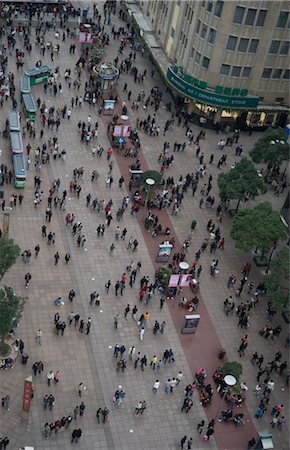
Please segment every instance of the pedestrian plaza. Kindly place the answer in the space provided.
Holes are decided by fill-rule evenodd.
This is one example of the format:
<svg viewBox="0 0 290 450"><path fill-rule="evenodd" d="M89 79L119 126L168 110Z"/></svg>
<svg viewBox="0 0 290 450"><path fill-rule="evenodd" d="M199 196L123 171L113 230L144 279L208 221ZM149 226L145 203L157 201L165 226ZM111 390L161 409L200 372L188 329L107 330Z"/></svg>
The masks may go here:
<svg viewBox="0 0 290 450"><path fill-rule="evenodd" d="M182 334L181 329L186 311L178 305L180 299L168 300L160 310L160 293L156 290L148 305L139 300L141 278L147 275L154 285L155 271L164 264L156 262L158 244L165 240L164 236L154 236L143 227L148 211L143 205L137 214L131 214L132 195L137 188L129 189L129 167L137 158L125 157L116 147L108 162L107 150L111 148L107 130L112 117L99 113L100 99L96 106L83 101L81 106L71 106L71 98L85 95L85 82L90 80L86 66L81 72L81 85L79 90L72 85L77 76L75 68L82 49L78 37L72 38L58 26L45 32L45 42L59 43L59 52L54 54L52 62L48 50L43 57L35 43L36 20L32 20L30 40L33 50L29 53L24 49L22 36L15 34L16 47L24 52L24 66L16 69L15 50L7 51L8 61L7 73L13 73L15 78L17 109L22 110L20 99L20 77L40 59L54 71L59 66L61 92L45 91L43 82L32 87L33 96L50 107L71 109L70 117L61 115L58 131L43 127L40 110L36 112L35 137L23 136L24 149L31 144L30 160L25 189L16 189L13 183L4 185L4 197L8 207L10 195L23 193L23 202L10 210L9 236L24 250L31 249L31 262L24 263L21 256L2 281L4 285L12 286L17 294L27 297L22 318L13 338L23 339L29 359L25 366L17 357L13 369L0 372L0 397L10 396L10 409L0 408L0 438L8 435L10 442L7 448L15 450L26 445L43 450L68 449L77 446L83 450L124 450L177 449L182 436L192 437L192 449L246 450L249 440L262 430L267 430L273 435L274 449L289 449L289 388L286 384L286 371L280 377L276 371L271 376L275 382L268 409L260 419L254 418L259 401L253 394L258 368L250 362L253 353L263 354L265 363L272 360L279 349L289 366L288 349L284 347L289 330L280 313L276 314L270 326L282 325L282 333L275 340L266 340L258 332L266 323L267 298L263 296L250 315L250 326L246 331L237 327L237 318L224 312L224 301L232 292L227 287L228 277L233 274L240 280L242 267L249 261L252 267L248 280L256 286L263 280L263 269L253 263L253 254L247 254L236 248L230 236L231 217L226 211L219 225L215 210L220 202L217 175L241 159L235 153L235 145L219 150L216 143L225 135L217 135L214 130L205 129L205 139L199 142L206 166L205 178L200 180L194 197L190 189L185 194L178 214L172 214L172 208L159 210L153 209L164 229L168 226L176 242L172 253L182 251L182 243L191 235L191 242L184 256L190 267L204 239L208 237L207 224L210 219L220 227L225 247L211 254L207 248L201 255L199 303L195 312L201 316L196 334ZM129 73L121 72L116 87L118 97L115 113L121 115L121 105L124 100L128 108L128 125L135 129L137 121L154 114L154 107L131 109L141 90L148 94L157 85L163 95L155 120L160 129L159 136L151 136L138 129L141 145L138 156L142 170L160 170L159 156L165 141L169 142L168 155L174 155L174 163L165 170L164 178L171 177L177 182L180 177L195 172L198 162L195 143L186 144L185 151L173 152L174 141L187 143L186 128L173 117L173 125L163 136L164 123L172 118L165 105L172 100L161 77L146 53L136 50L135 64L140 74L147 70L145 80L137 84ZM241 409L245 416L245 424L240 427L217 420L220 410L225 408L211 375L227 360L240 362L244 368L240 381L247 384L246 401ZM192 396L193 404L188 413L181 412L185 387L191 383L200 368L206 369L208 382L214 389L212 401L205 409L200 403L199 394L196 390ZM127 27L119 14L120 6L118 1L116 14L111 14L111 25L104 24L104 31L109 34L110 42L105 48L104 60L109 63L119 56L119 63L133 51L128 44L119 54L120 38L113 39L111 28ZM65 150L65 158L51 156L49 162L35 167L35 149L56 135L60 151ZM2 134L12 103L10 97L1 108L0 161L12 171L10 141ZM83 416L78 415L68 427L46 437L43 432L44 425L74 414L74 408L82 402L86 405ZM60 179L59 190L53 196L67 192L64 208L52 206L51 222L46 221L47 198L53 182ZM22 414L24 379L32 375L35 390L28 421ZM130 264L136 269L138 261L142 266L131 288L127 279L123 295L115 296L115 283L120 280ZM277 196L269 188L266 193L247 203L248 207L268 200L278 212L282 208L287 192ZM89 115L93 126L98 121L98 136L88 143L82 142L78 126L79 121L87 123ZM216 199L213 207L199 207L202 186L212 174L212 195ZM107 226L105 212L98 212L86 201L89 193L92 199L104 200L104 206L112 199L112 223ZM271 407L283 403L286 422L281 430L271 427ZM79 247L65 218L68 213L75 215L75 222L81 222L85 241ZM243 156L247 156L261 133L248 134L241 132L239 142L244 147ZM127 369L117 371L114 349L117 344L126 348ZM155 370L149 364L155 354L159 361L167 349L173 349L174 360ZM135 304L138 309L137 316L149 312L144 337L140 339L140 328L131 315ZM129 358L128 351L132 346L149 360L144 371ZM71 311L86 323L91 320L89 331L83 333L67 319ZM81 187L80 196L69 190L75 168L83 168L83 175L76 181ZM165 391L166 381L176 377L181 370L183 378L171 393ZM237 352L242 336L248 334L248 346L244 357L240 358ZM96 411L107 406L109 413L106 423L97 423ZM41 178L41 201L35 206L35 175ZM63 335L56 330L54 319L56 312L67 325ZM55 399L52 410L42 408L44 394L52 394ZM214 433L207 442L202 438L211 419L215 419ZM126 196L130 196L130 202L119 222L116 214ZM210 277L210 268L213 258L219 259L219 276ZM42 225L55 235L55 243L50 245L42 234ZM48 386L47 373L60 371L59 381ZM45 368L41 374L33 375L32 364L41 360ZM116 226L128 229L125 239L115 239ZM166 323L162 334L152 332L155 320ZM113 404L116 389L126 392L121 404ZM78 443L71 443L72 431L79 428L83 431ZM217 162L223 153L227 153L227 165L217 169ZM90 304L91 292L100 293L100 304ZM135 407L141 401L146 401L146 408L142 414L136 414ZM131 236L139 242L135 252L127 246ZM92 147L100 145L105 149L101 157L93 154ZM189 123L195 139L201 129L198 125ZM105 184L112 161L112 187ZM104 236L98 236L96 230L99 224L105 224ZM185 287L179 297L193 297L190 289ZM64 77L66 69L71 69L71 88ZM23 278L28 271L32 276L27 289ZM250 298L245 288L237 304ZM205 423L202 435L195 428L203 419ZM217 357L223 348L227 354L223 362ZM93 169L99 174L95 182L90 181ZM156 393L151 389L158 378L160 385ZM67 296L72 289L76 295L71 303ZM38 330L42 331L41 346L36 339ZM103 21L103 2L97 2ZM111 279L111 288L107 294L104 286ZM72 42L76 44L75 54L69 53ZM34 247L40 245L39 255L35 258ZM89 2L89 17L93 12L93 2ZM120 189L118 181L122 175L125 181ZM84 8L83 2L72 2L77 7ZM57 251L61 255L57 264L54 256ZM58 307L54 302L59 296L62 302ZM195 229L190 230L193 219L197 222ZM125 318L124 311L129 303L130 310ZM68 252L71 257L66 264L64 258ZM22 114L21 127L26 123ZM61 38L54 37L57 29ZM126 99L131 90L131 101ZM213 153L213 164L208 162ZM122 91L127 82L127 92Z"/></svg>

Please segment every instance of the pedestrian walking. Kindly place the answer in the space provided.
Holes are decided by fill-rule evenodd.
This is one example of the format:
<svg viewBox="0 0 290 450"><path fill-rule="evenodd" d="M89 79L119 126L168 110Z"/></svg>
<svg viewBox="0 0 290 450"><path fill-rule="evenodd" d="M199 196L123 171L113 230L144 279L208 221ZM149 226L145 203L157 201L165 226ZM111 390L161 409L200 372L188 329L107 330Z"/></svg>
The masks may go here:
<svg viewBox="0 0 290 450"><path fill-rule="evenodd" d="M24 276L25 280L25 287L28 288L32 277L30 273L26 273L25 278Z"/></svg>
<svg viewBox="0 0 290 450"><path fill-rule="evenodd" d="M42 331L40 328L37 332L36 337L36 341L37 341L40 346L42 342Z"/></svg>
<svg viewBox="0 0 290 450"><path fill-rule="evenodd" d="M81 405L80 403L79 408L80 416L83 416L84 414L85 409L86 407L84 403L85 402L81 402Z"/></svg>
<svg viewBox="0 0 290 450"><path fill-rule="evenodd" d="M139 337L141 341L143 341L145 332L145 328L143 326L139 331Z"/></svg>
<svg viewBox="0 0 290 450"><path fill-rule="evenodd" d="M203 431L203 428L205 424L205 422L203 419L202 421L198 423L196 428L199 434L201 435Z"/></svg>
<svg viewBox="0 0 290 450"><path fill-rule="evenodd" d="M78 393L79 397L82 397L83 392L86 390L86 387L83 382L80 382L78 386Z"/></svg>
<svg viewBox="0 0 290 450"><path fill-rule="evenodd" d="M51 382L54 378L54 373L55 372L51 371L47 373L47 381L49 387L51 384Z"/></svg>
<svg viewBox="0 0 290 450"><path fill-rule="evenodd" d="M117 329L118 328L119 318L119 314L117 314L114 318L114 328Z"/></svg>
<svg viewBox="0 0 290 450"><path fill-rule="evenodd" d="M156 394L160 386L160 381L157 379L153 385L153 388L152 389L155 394Z"/></svg>

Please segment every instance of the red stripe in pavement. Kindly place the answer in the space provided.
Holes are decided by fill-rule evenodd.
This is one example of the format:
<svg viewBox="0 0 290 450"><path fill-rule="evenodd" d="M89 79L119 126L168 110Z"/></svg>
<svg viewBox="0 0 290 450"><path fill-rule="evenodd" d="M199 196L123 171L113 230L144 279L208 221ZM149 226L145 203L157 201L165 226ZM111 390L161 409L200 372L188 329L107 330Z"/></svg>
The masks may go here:
<svg viewBox="0 0 290 450"><path fill-rule="evenodd" d="M181 328L183 324L184 316L184 312L177 304L169 303L168 307L180 341L189 366L193 375L193 377L198 368L202 367L206 369L208 374L208 382L215 386L212 375L221 362L218 358L218 354L221 348L220 342L201 295L199 295L200 302L198 308L198 313L201 317L196 335L187 335L181 334ZM247 448L247 443L253 436L257 436L257 432L245 404L237 411L245 413L247 422L245 426L237 427L232 423L216 423L214 436L219 449L228 450L239 450L243 448ZM140 226L154 268L157 269L161 266L156 262L157 247L158 241L152 238L151 234L146 231L144 225L144 215L141 210L136 219ZM128 167L133 159L123 156L122 152L116 149L114 154L120 170L128 187L130 178ZM171 231L170 238L175 237L175 249L180 249L181 247L167 211L165 210L158 211L159 221L163 228L169 227ZM211 404L204 410L209 421L216 416L220 406L220 396L214 393ZM141 163L142 171L149 170L148 165L140 148L138 157ZM111 118L107 116L102 116L102 120L107 124L110 122ZM125 125L130 125L127 121ZM227 407L224 403L223 408Z"/></svg>

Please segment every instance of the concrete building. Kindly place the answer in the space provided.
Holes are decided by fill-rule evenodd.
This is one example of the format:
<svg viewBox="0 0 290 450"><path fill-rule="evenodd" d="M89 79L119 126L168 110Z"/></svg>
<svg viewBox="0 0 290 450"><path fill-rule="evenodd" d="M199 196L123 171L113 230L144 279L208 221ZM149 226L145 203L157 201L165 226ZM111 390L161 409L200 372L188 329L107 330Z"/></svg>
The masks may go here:
<svg viewBox="0 0 290 450"><path fill-rule="evenodd" d="M261 127L278 124L284 127L287 121L289 98L289 46L290 10L288 1L198 1L140 1L124 2L132 20L139 29L140 35L152 54L164 77L170 84L174 92L181 94L182 102L187 105L188 112L207 121L216 121L238 122L239 126ZM167 66L160 64L160 56L161 48L167 60Z"/></svg>

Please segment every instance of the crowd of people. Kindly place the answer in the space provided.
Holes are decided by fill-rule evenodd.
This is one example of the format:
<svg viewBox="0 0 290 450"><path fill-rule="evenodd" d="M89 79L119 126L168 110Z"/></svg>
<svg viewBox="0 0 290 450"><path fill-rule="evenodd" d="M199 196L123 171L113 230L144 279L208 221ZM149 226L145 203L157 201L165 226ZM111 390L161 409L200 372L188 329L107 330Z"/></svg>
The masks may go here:
<svg viewBox="0 0 290 450"><path fill-rule="evenodd" d="M136 219L140 210L145 212L143 227L154 238L163 234L175 248L168 266L174 274L179 272L179 262L185 259L191 245L191 237L185 239L180 250L170 228L160 222L159 212L166 210L174 216L181 213L185 199L199 197L199 209L216 209L206 227L206 237L201 240L188 271L192 278L204 278L206 273L217 279L222 268L219 259L226 245L222 227L225 204L217 203L212 191L214 181L210 171L216 154L205 155L201 148L207 132L201 130L195 137L186 117L174 114L172 105L166 107L171 116L163 123L158 111L166 96L157 85L146 93L145 80L150 75L154 80L155 70L139 69L137 59L143 56L144 49L138 47L133 28L112 26L109 32L105 27L111 25L111 21L116 12L115 2L106 2L102 13L94 3L91 21L104 45L111 45L111 41L119 41L118 54L114 60L121 72L129 75L123 89L123 97L120 108L122 113L128 113L130 107L139 114L133 132L137 137L138 145L134 145L136 153L128 153L128 146L118 150L125 158L128 154L135 159L131 166L136 170L142 169L142 134L154 139L162 136L166 138L161 152L156 152L156 158L162 180L162 189L145 205L142 201L141 188L125 195L117 206L112 199L104 201L101 188L123 190L124 175L116 182L112 148L105 149L99 142L99 122L92 119L99 110L100 92L91 76L84 82L81 75L90 65L90 56L84 51L74 70L69 67L65 69L63 83L61 68L57 66L43 88L44 99L38 97L37 102L40 113L40 125L22 122L25 137L30 139L26 149L28 171L33 162L35 172L33 201L35 208L40 208L47 201L41 235L47 242L48 248L55 247L56 251L51 257L51 267L74 262L70 251L61 252L57 247L61 239L51 228L54 218L60 216L66 226L65 233L70 233L78 248L86 250L87 240L81 215L77 217L68 207L68 190L78 204L83 204L97 217L96 238L105 238L114 219L119 223L126 216L124 226L117 225L114 230L114 240L108 249L108 255L114 257L118 246L123 243L129 254L138 255L138 263L134 259L125 264L115 282L111 276L103 289L108 296L112 285L115 297L122 296L128 285L132 290L138 277L140 284L137 304L130 304L113 316L112 325L116 332L121 322L131 316L136 329L135 338L139 339L140 351L132 345L128 350L124 344L116 344L113 352L115 369L119 377L125 377L128 367L145 371L149 366L156 377L151 389L157 396L161 386L165 394L173 394L181 383L179 390L185 390L179 411L189 413L194 405L194 391L198 391L200 404L206 409L215 394L205 369L199 368L191 381L187 383L180 368L176 368L174 377L166 372L169 364L175 366L174 352L171 347L148 356L141 347L150 330L154 336L161 336L167 328L165 319L152 321L150 307L153 298L159 297L161 313L164 303L174 300L174 296L165 294L157 280L143 273L137 234L128 234L127 221ZM92 156L98 156L100 164L108 164L108 173L104 184L100 187L98 170L87 172L83 166L74 168L70 180L55 178L48 189L46 201L40 174L48 164L65 164L68 155L58 136L64 120L71 121L75 114L79 120L75 130L82 146L90 146ZM242 277L237 288L238 276L231 274L226 287L233 293L227 297L223 305L226 316L236 318L238 327L247 331L250 324L250 316L260 298L267 294L261 281L254 290L254 282L250 280L251 265L247 262L241 269ZM253 354L251 362L258 365L257 383L264 374L264 382L255 386L253 393L259 403L256 415L257 420L269 409L271 426L281 431L286 421L283 403L271 406L271 395L274 390L273 372L283 377L288 366L278 351L273 360L263 367L264 355ZM25 12L31 21L36 16L40 23L36 29L35 50L32 46L33 29L23 29L25 48L28 53L33 49L43 57L46 51L45 40L50 28L45 19L46 11L31 8ZM58 311L52 320L56 334L65 338L65 327L72 325L82 334L88 335L96 320L71 311L65 320ZM86 406L83 401L68 414L43 426L43 434L46 439L56 436L59 430L64 431L83 416ZM67 12L56 11L55 15L63 29L62 41L70 40L69 55L75 56L75 31L65 24L70 16L78 16L80 11L69 8ZM171 167L177 164L179 156L195 147L195 169L177 177L170 174ZM9 54L0 62L4 73L8 66L8 58L18 43L18 38L9 39L16 32L11 24L9 30L1 29L1 36L7 38ZM200 434L205 442L215 433L215 419L210 419L207 425L203 419L192 433ZM33 261L32 249L34 245L34 259L38 258L41 248L38 242L22 252L22 262L29 267ZM238 143L241 134L236 130L233 136L217 141L219 151ZM184 127L184 140L172 142L166 135L176 124ZM226 413L221 415L221 420L234 418L233 409L239 406L241 398L229 398ZM6 81L9 88L13 108L17 108L15 77L10 71ZM120 406L127 395L120 384L111 398L112 406ZM280 335L281 325L273 328L267 324L259 333L267 339ZM42 399L43 409L52 411L58 396L48 392ZM49 389L60 382L60 370L49 370L46 376ZM110 418L107 406L96 409L96 422L106 424ZM101 293L93 290L88 300L89 306L101 308ZM44 363L40 360L32 365L35 386L44 369ZM71 434L71 442L76 444L84 433L78 421ZM244 334L237 350L240 358L245 357L249 335ZM142 416L148 407L148 399L136 401L135 414ZM64 91L72 92L70 101L63 100L61 107L50 106L57 96L64 97ZM191 449L194 444L193 437L184 435L180 441L180 448ZM13 175L7 164L0 167L7 185L12 183ZM21 207L23 195L11 195L9 202L12 208ZM206 254L215 254L207 270L203 270L203 260ZM15 10L13 6L5 12L8 25L12 20ZM90 191L84 193L83 179L88 179L93 183ZM218 169L226 163L228 154L223 154L216 163ZM69 304L75 302L76 288L72 288L68 295ZM27 290L31 285L32 275L28 271L24 277ZM130 86L131 82L141 87L135 99ZM269 304L265 319L269 322L275 313ZM42 344L42 330L38 329L35 337L38 344ZM10 440L5 436L0 442L0 448L6 448ZM53 303L59 308L66 304L59 296ZM240 143L235 152L239 157L245 149ZM251 298L239 300L246 288ZM80 398L85 388L81 382L77 390ZM83 113L84 105L90 108L90 115ZM50 43L51 62L53 62L53 42ZM7 395L2 402L3 408L7 409ZM248 445L249 450L255 443L254 437ZM121 10L118 17L125 18ZM3 199L2 210L7 205ZM99 191L95 197L95 185ZM248 389L242 388L244 396Z"/></svg>

